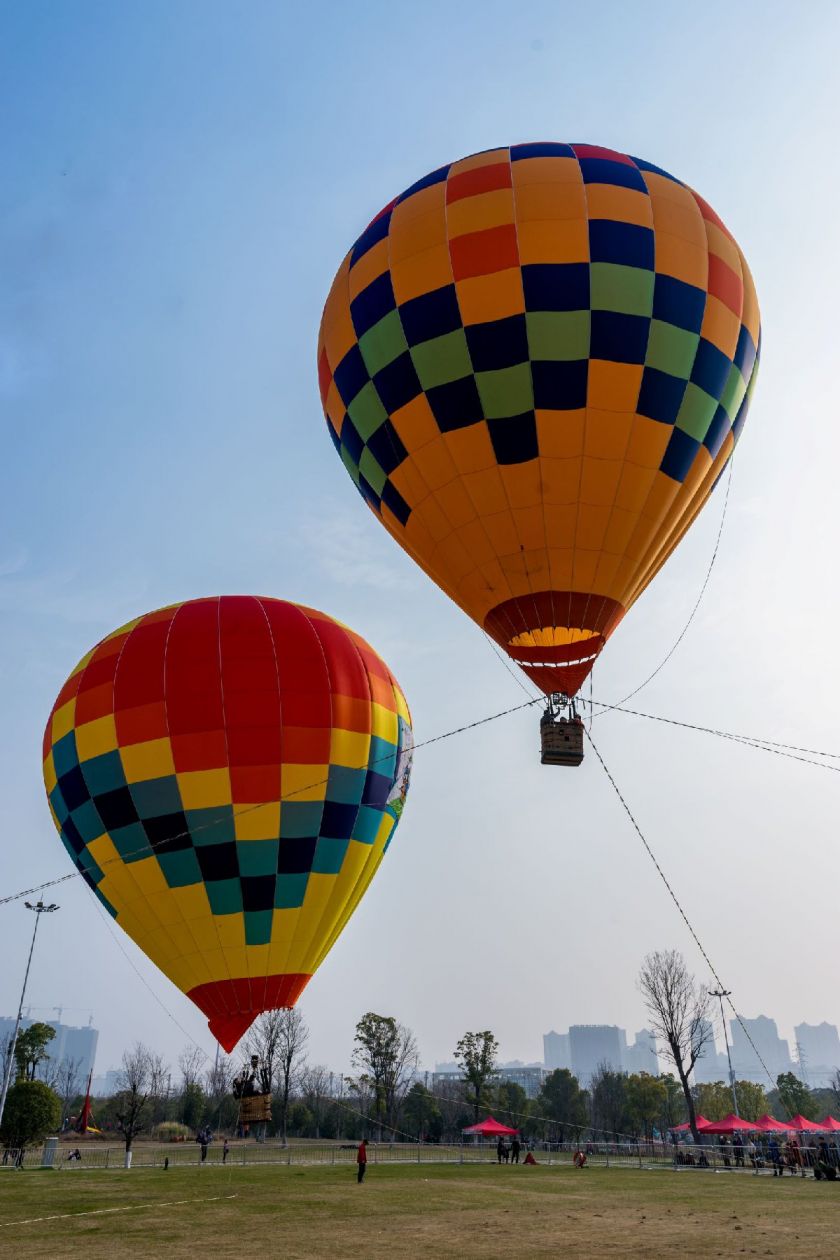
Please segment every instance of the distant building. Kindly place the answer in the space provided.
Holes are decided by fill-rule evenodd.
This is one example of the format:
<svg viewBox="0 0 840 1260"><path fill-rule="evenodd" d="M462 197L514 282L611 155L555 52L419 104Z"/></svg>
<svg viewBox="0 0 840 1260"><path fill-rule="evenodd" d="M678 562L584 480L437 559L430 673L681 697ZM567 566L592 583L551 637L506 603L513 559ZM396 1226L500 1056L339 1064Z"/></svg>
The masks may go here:
<svg viewBox="0 0 840 1260"><path fill-rule="evenodd" d="M767 1070L774 1080L779 1074L793 1070L788 1041L779 1037L777 1026L774 1019L761 1015L753 1019L741 1018L755 1046L751 1045L738 1019L730 1020L733 1071L737 1079L751 1080L769 1086ZM763 1065L756 1054L756 1049L763 1060Z"/></svg>
<svg viewBox="0 0 840 1260"><path fill-rule="evenodd" d="M795 1027L796 1043L801 1076L810 1087L825 1088L831 1084L836 1072L840 1069L840 1037L836 1026L824 1022L818 1025L800 1024Z"/></svg>
<svg viewBox="0 0 840 1260"><path fill-rule="evenodd" d="M729 1068L726 1053L718 1051L715 1040L713 1026L710 1021L702 1020L700 1024L700 1038L702 1045L694 1069L693 1076L696 1083L713 1083L718 1081L729 1082Z"/></svg>
<svg viewBox="0 0 840 1260"><path fill-rule="evenodd" d="M624 1031L615 1026L589 1025L572 1025L569 1029L569 1039L572 1067L572 1071L582 1085L588 1087L594 1074L604 1065L615 1071L623 1071L622 1044L627 1041Z"/></svg>
<svg viewBox="0 0 840 1260"><path fill-rule="evenodd" d="M648 1029L643 1029L636 1033L633 1045L623 1045L622 1061L624 1070L630 1073L644 1072L650 1075L660 1075L660 1068L655 1037L652 1031Z"/></svg>
<svg viewBox="0 0 840 1260"><path fill-rule="evenodd" d="M548 1074L545 1067L538 1063L526 1064L519 1061L514 1061L498 1066L492 1078L495 1083L510 1082L521 1086L529 1099L537 1097ZM444 1086L464 1079L462 1068L455 1062L435 1063L435 1070L431 1075L431 1084L433 1089L437 1086Z"/></svg>
<svg viewBox="0 0 840 1260"><path fill-rule="evenodd" d="M120 1069L110 1069L103 1074L93 1077L91 1088L91 1095L96 1098L111 1097L120 1090L122 1073Z"/></svg>
<svg viewBox="0 0 840 1260"><path fill-rule="evenodd" d="M549 1070L564 1069L571 1069L571 1053L568 1033L559 1033L552 1031L543 1035L544 1056L545 1067Z"/></svg>
<svg viewBox="0 0 840 1260"><path fill-rule="evenodd" d="M20 1026L23 1031L37 1022L46 1023L55 1030L55 1037L47 1046L49 1059L40 1066L38 1075L52 1074L56 1067L72 1062L76 1068L80 1089L87 1083L87 1079L94 1066L99 1033L91 1024L81 1027L69 1026L53 1020L36 1020L30 1017L23 1017ZM8 1045L14 1033L15 1018L10 1016L0 1017L0 1045Z"/></svg>

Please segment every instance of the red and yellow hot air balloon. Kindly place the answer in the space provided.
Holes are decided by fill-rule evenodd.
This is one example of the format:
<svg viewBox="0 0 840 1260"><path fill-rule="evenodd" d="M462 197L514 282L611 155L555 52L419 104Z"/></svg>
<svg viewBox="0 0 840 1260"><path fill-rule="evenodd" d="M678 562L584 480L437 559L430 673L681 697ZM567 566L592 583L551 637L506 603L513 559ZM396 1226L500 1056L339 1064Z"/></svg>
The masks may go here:
<svg viewBox="0 0 840 1260"><path fill-rule="evenodd" d="M105 638L76 666L56 700L44 734L44 777L54 822L73 861L105 907L152 961L204 1012L214 1035L228 1052L263 1010L293 1006L353 912L381 862L401 813L408 786L412 741L409 711L401 690L383 661L360 636L316 610L270 598L220 597L189 601L142 616Z"/></svg>
<svg viewBox="0 0 840 1260"><path fill-rule="evenodd" d="M387 205L360 236L340 266L324 309L318 352L320 386L331 438L362 495L400 545L545 693L575 694L620 621L664 563L709 497L741 433L756 375L760 336L757 296L743 253L714 210L690 188L652 164L603 147L539 142L489 150L431 172Z"/></svg>

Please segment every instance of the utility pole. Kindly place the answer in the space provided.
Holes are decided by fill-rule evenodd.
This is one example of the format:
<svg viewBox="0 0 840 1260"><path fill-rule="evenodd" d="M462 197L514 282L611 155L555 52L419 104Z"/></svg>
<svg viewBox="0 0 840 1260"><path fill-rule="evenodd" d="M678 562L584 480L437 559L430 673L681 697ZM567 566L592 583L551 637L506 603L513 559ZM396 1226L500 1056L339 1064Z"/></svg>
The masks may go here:
<svg viewBox="0 0 840 1260"><path fill-rule="evenodd" d="M732 1066L731 1054L723 1009L723 998L731 996L731 992L722 988L718 990L708 990L710 996L719 998L721 1016L729 1069L729 1073L730 1085L732 1094L734 1114L739 1115L735 1080L735 1076Z"/></svg>
<svg viewBox="0 0 840 1260"><path fill-rule="evenodd" d="M16 1046L23 1010L26 991L38 928L41 915L59 910L59 906L55 904L45 905L41 900L34 904L26 901L24 906L35 913L35 923L30 947L13 1035L9 1046L8 1059L0 1100L0 1125L2 1121L12 1073Z"/></svg>

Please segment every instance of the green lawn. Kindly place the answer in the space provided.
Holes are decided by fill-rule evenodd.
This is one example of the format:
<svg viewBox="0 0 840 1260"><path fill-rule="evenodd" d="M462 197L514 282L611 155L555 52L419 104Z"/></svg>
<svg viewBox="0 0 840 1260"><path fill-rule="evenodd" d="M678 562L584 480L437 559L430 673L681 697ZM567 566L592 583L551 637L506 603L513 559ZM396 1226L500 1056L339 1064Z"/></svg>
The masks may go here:
<svg viewBox="0 0 840 1260"><path fill-rule="evenodd" d="M0 1256L194 1257L198 1253L221 1257L255 1254L267 1257L475 1257L548 1256L568 1248L574 1256L666 1257L751 1255L788 1257L836 1255L840 1184L737 1174L492 1166L371 1166L365 1185L357 1186L354 1169L275 1166L93 1172L78 1170L0 1172Z"/></svg>

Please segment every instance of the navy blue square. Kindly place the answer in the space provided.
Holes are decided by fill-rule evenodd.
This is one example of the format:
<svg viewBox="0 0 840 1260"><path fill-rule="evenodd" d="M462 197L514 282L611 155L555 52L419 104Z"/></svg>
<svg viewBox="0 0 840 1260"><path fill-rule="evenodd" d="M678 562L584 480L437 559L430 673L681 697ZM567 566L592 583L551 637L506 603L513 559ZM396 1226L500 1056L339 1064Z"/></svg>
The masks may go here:
<svg viewBox="0 0 840 1260"><path fill-rule="evenodd" d="M72 819L68 817L63 824L61 830L61 835L67 847L71 849L74 854L78 855L85 849L86 843Z"/></svg>
<svg viewBox="0 0 840 1260"><path fill-rule="evenodd" d="M435 170L414 183L399 196L396 203L397 204L406 200L417 192L446 180L451 166L447 165Z"/></svg>
<svg viewBox="0 0 840 1260"><path fill-rule="evenodd" d="M623 187L647 193L647 187L636 166L601 158L580 158L579 163L585 184L601 183Z"/></svg>
<svg viewBox="0 0 840 1260"><path fill-rule="evenodd" d="M403 526L405 526L411 513L411 509L396 488L389 480L383 488L381 499L382 504L386 505Z"/></svg>
<svg viewBox="0 0 840 1260"><path fill-rule="evenodd" d="M732 427L733 438L737 442L745 423L749 407L749 394L747 394L742 402Z"/></svg>
<svg viewBox="0 0 840 1260"><path fill-rule="evenodd" d="M697 350L690 380L716 400L720 399L730 373L732 364L730 359L712 343L701 337Z"/></svg>
<svg viewBox="0 0 840 1260"><path fill-rule="evenodd" d="M371 507L378 512L380 505L380 497L376 490L374 489L362 474L360 474L358 486L360 492Z"/></svg>
<svg viewBox="0 0 840 1260"><path fill-rule="evenodd" d="M717 455L730 429L730 422L728 414L723 407L719 405L713 417L703 443L713 458Z"/></svg>
<svg viewBox="0 0 840 1260"><path fill-rule="evenodd" d="M755 361L757 352L750 333L746 326L742 324L734 358L734 362L741 372L745 381L749 381Z"/></svg>
<svg viewBox="0 0 840 1260"><path fill-rule="evenodd" d="M329 838L339 840L349 839L352 835L358 812L358 804L337 803L325 799L320 831L322 835Z"/></svg>
<svg viewBox="0 0 840 1260"><path fill-rule="evenodd" d="M467 326L465 330L471 359L475 372L490 371L520 364L528 361L529 355L526 320L524 313L489 322Z"/></svg>
<svg viewBox="0 0 840 1260"><path fill-rule="evenodd" d="M706 301L706 291L664 274L656 274L654 289L653 317L692 332L699 333L702 326Z"/></svg>
<svg viewBox="0 0 840 1260"><path fill-rule="evenodd" d="M256 911L273 910L276 884L276 875L264 875L262 876L242 876L240 882L241 884L243 911Z"/></svg>
<svg viewBox="0 0 840 1260"><path fill-rule="evenodd" d="M527 264L522 267L522 274L526 311L557 311L590 310L590 272L588 263L570 263L566 264Z"/></svg>
<svg viewBox="0 0 840 1260"><path fill-rule="evenodd" d="M588 360L571 360L569 361L533 361L531 365L535 405L537 409L571 410L586 406L588 371Z"/></svg>
<svg viewBox="0 0 840 1260"><path fill-rule="evenodd" d="M510 146L510 157L512 162L529 158L546 157L575 157L574 152L570 145L561 143L547 142L536 142Z"/></svg>
<svg viewBox="0 0 840 1260"><path fill-rule="evenodd" d="M648 317L596 310L591 315L590 358L615 362L643 364L646 354L650 324Z"/></svg>
<svg viewBox="0 0 840 1260"><path fill-rule="evenodd" d="M454 284L445 286L414 298L400 305L399 310L403 331L409 346L414 346L438 336L444 335L462 327L462 323Z"/></svg>
<svg viewBox="0 0 840 1260"><path fill-rule="evenodd" d="M409 352L405 351L375 375L373 379L377 393L387 412L391 414L412 400L423 391Z"/></svg>
<svg viewBox="0 0 840 1260"><path fill-rule="evenodd" d="M535 459L539 454L535 413L527 412L520 415L499 419L488 420L491 441L497 460L500 464L516 464Z"/></svg>
<svg viewBox="0 0 840 1260"><path fill-rule="evenodd" d="M93 799L106 831L126 826L139 821L139 817L136 811L130 791L127 787L122 787L98 795Z"/></svg>
<svg viewBox="0 0 840 1260"><path fill-rule="evenodd" d="M355 427L350 416L346 414L341 432L341 440L340 444L347 452L358 466L364 447L364 442Z"/></svg>
<svg viewBox="0 0 840 1260"><path fill-rule="evenodd" d="M676 481L682 483L692 464L700 443L682 430L674 427L660 467L662 472Z"/></svg>
<svg viewBox="0 0 840 1260"><path fill-rule="evenodd" d="M370 379L368 371L358 346L354 344L344 357L334 372L334 381L344 404L348 406Z"/></svg>
<svg viewBox="0 0 840 1260"><path fill-rule="evenodd" d="M684 379L678 378L649 366L644 369L637 410L639 414L660 422L673 425L681 407L687 383Z"/></svg>
<svg viewBox="0 0 840 1260"><path fill-rule="evenodd" d="M58 785L66 807L71 812L90 799L90 795L80 766L75 766L66 773L60 776L58 780Z"/></svg>
<svg viewBox="0 0 840 1260"><path fill-rule="evenodd" d="M592 262L614 263L654 270L654 234L652 229L614 220L589 220L590 258Z"/></svg>
<svg viewBox="0 0 840 1260"><path fill-rule="evenodd" d="M357 337L361 338L365 333L396 307L396 303L390 274L387 270L370 283L352 302L350 307L352 320Z"/></svg>
<svg viewBox="0 0 840 1260"><path fill-rule="evenodd" d="M384 809L394 781L390 777L381 775L369 770L367 774L363 791L362 804Z"/></svg>
<svg viewBox="0 0 840 1260"><path fill-rule="evenodd" d="M311 870L317 841L316 838L291 838L281 840L279 847L278 862L278 874L294 874L307 873Z"/></svg>
<svg viewBox="0 0 840 1260"><path fill-rule="evenodd" d="M351 259L351 267L376 244L387 236L389 229L392 207L389 207L380 214L365 230L357 240L353 248Z"/></svg>
<svg viewBox="0 0 840 1260"><path fill-rule="evenodd" d="M657 166L642 159L632 156L632 160L640 170L658 174L682 186L682 181L678 180L668 172Z"/></svg>
<svg viewBox="0 0 840 1260"><path fill-rule="evenodd" d="M151 847L156 852L174 852L192 848L192 841L185 816L181 811L169 814L143 819L143 826ZM210 848L223 846L206 846Z"/></svg>
<svg viewBox="0 0 840 1260"><path fill-rule="evenodd" d="M336 450L340 452L341 446L341 438L339 433L335 429L332 423L328 419L327 424L327 429L331 440ZM347 423L347 416L345 413L344 422L342 423Z"/></svg>
<svg viewBox="0 0 840 1260"><path fill-rule="evenodd" d="M390 420L386 419L368 439L367 446L385 473L390 475L407 457L407 452L396 430Z"/></svg>
<svg viewBox="0 0 840 1260"><path fill-rule="evenodd" d="M425 393L440 430L446 432L469 426L483 419L483 409L474 376L467 376L455 381L431 388Z"/></svg>
<svg viewBox="0 0 840 1260"><path fill-rule="evenodd" d="M203 844L196 847L195 851L204 880L221 880L237 878L239 874L236 846L236 842L225 842L217 844Z"/></svg>

